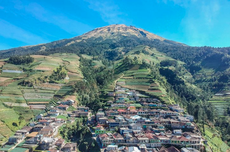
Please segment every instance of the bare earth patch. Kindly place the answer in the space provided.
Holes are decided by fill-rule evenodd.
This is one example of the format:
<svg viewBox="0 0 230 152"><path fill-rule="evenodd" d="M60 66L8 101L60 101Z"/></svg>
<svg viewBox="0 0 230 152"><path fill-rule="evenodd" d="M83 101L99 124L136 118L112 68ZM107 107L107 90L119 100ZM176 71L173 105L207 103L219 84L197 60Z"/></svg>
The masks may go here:
<svg viewBox="0 0 230 152"><path fill-rule="evenodd" d="M65 100L74 100L75 101L76 100L76 96L72 95L73 96L67 96L66 95Z"/></svg>
<svg viewBox="0 0 230 152"><path fill-rule="evenodd" d="M47 107L44 105L29 105L30 109L45 109Z"/></svg>
<svg viewBox="0 0 230 152"><path fill-rule="evenodd" d="M8 102L4 102L4 104L5 104L12 107L13 106L24 107L28 107L26 108L30 107L25 103L20 103Z"/></svg>
<svg viewBox="0 0 230 152"><path fill-rule="evenodd" d="M35 86L35 88L49 89L54 90L59 90L60 89L62 85L58 84L42 83L44 84L40 84L39 86Z"/></svg>
<svg viewBox="0 0 230 152"><path fill-rule="evenodd" d="M158 87L158 84L154 83L153 83L149 86L154 87Z"/></svg>
<svg viewBox="0 0 230 152"><path fill-rule="evenodd" d="M50 71L51 69L47 67L36 67L35 70Z"/></svg>
<svg viewBox="0 0 230 152"><path fill-rule="evenodd" d="M147 60L147 63L150 63L150 60L149 59L145 59L146 62Z"/></svg>
<svg viewBox="0 0 230 152"><path fill-rule="evenodd" d="M11 78L0 77L0 82L3 82Z"/></svg>
<svg viewBox="0 0 230 152"><path fill-rule="evenodd" d="M129 70L138 70L140 66L138 65L136 65Z"/></svg>
<svg viewBox="0 0 230 152"><path fill-rule="evenodd" d="M82 77L80 74L76 73L68 72L68 75L80 77Z"/></svg>
<svg viewBox="0 0 230 152"><path fill-rule="evenodd" d="M0 86L4 86L5 87L14 82L14 80L10 79L12 80L6 80L6 82L0 82Z"/></svg>
<svg viewBox="0 0 230 152"><path fill-rule="evenodd" d="M29 105L42 104L46 104L50 102L28 102L28 106Z"/></svg>
<svg viewBox="0 0 230 152"><path fill-rule="evenodd" d="M76 96L72 95L73 96L65 96L64 100L74 100L75 101L74 106L75 107L77 107L78 102Z"/></svg>
<svg viewBox="0 0 230 152"><path fill-rule="evenodd" d="M0 67L4 65L6 62L2 61L0 61Z"/></svg>

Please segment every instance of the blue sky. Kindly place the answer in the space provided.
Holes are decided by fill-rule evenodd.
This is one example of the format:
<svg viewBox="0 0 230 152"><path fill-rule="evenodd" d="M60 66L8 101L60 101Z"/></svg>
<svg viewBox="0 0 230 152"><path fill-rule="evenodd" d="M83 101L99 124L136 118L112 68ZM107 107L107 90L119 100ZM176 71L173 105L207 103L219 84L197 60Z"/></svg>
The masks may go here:
<svg viewBox="0 0 230 152"><path fill-rule="evenodd" d="M230 12L230 0L0 0L0 50L27 45L34 45L77 36L89 31L95 28L105 26L112 24L121 24L132 25L146 30L168 39L184 43L193 46L206 46L223 47L230 46L230 22L229 18Z"/></svg>

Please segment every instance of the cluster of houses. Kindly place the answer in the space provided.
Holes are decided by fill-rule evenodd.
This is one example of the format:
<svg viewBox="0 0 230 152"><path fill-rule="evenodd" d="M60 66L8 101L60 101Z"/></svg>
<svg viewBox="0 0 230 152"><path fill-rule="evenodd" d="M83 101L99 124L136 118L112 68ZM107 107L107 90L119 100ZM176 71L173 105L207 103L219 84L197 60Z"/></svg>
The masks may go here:
<svg viewBox="0 0 230 152"><path fill-rule="evenodd" d="M160 102L160 100L154 98L144 97L137 91L121 87L117 85L114 92L109 92L107 96L113 97L113 100L107 102L108 108L103 108L107 110L100 109L96 114L90 117L89 122L90 124L96 126L91 130L97 140L101 148L107 151L118 151L124 152L129 151L133 152L144 151L154 152L157 151L161 152L174 151L178 151L195 152L200 151L203 147L203 143L204 141L199 131L193 122L193 116L186 114L182 108L178 105L167 105ZM167 149L164 147L166 146L171 147ZM184 147L179 149L175 147Z"/></svg>
<svg viewBox="0 0 230 152"><path fill-rule="evenodd" d="M67 111L68 107L74 104L73 100L62 101L58 106L54 107L50 107L52 108L45 114L46 115L40 114L35 117L35 121L31 122L28 126L26 126L19 130L12 136L8 139L8 141L0 150L1 151L29 152L34 150L34 149L43 151L58 152L76 152L77 150L77 144L75 143L66 143L64 139L60 138L58 134L58 129L64 124L68 122L64 119L60 118L58 118L58 115L67 115ZM74 122L74 119L69 121Z"/></svg>
<svg viewBox="0 0 230 152"><path fill-rule="evenodd" d="M138 91L129 89L116 85L114 92L109 92L108 95L114 99L107 102L105 107L93 115L90 109L84 106L79 106L73 110L67 110L74 104L74 100L70 100L59 102L57 106L53 107L44 115L41 114L35 117L35 121L17 131L14 136L10 137L8 141L0 150L1 151L20 151L25 152L33 151L33 149L54 152L73 152L77 151L77 147L76 143L66 143L65 140L58 136L58 129L68 121L59 116L68 116L70 123L74 122L76 117L84 117L88 118L87 125L94 126L89 129L93 133L93 138L97 141L102 151L111 152L199 152L203 147L205 142L195 124L193 121L194 117L188 114L178 105L169 105L163 104L160 100L142 95Z"/></svg>

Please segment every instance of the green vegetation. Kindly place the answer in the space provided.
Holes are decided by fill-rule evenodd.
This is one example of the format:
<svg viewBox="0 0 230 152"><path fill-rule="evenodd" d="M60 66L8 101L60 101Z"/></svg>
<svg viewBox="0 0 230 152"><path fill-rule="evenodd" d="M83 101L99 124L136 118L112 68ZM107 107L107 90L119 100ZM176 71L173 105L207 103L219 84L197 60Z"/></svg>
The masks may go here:
<svg viewBox="0 0 230 152"><path fill-rule="evenodd" d="M77 94L79 103L87 106L95 112L102 107L106 103L100 102L100 91L104 90L107 86L111 84L117 77L113 75L113 70L108 69L105 67L101 67L95 68L92 64L92 62L94 61L83 58L80 59L81 63L80 67L84 77L84 79L85 80L76 82L72 87L73 87L73 92Z"/></svg>
<svg viewBox="0 0 230 152"><path fill-rule="evenodd" d="M207 126L205 126L205 137L207 141L208 139L208 144L212 149L213 151L218 152L226 152L229 148L229 147L226 143L225 144L222 140L219 135L217 131L212 128L211 128Z"/></svg>
<svg viewBox="0 0 230 152"><path fill-rule="evenodd" d="M30 119L34 117L34 116L33 112L29 109L28 108L14 107L9 107L1 102L0 103L0 140L0 144L6 140L7 140L8 137L12 135L12 133L18 129L19 129L25 125Z"/></svg>
<svg viewBox="0 0 230 152"><path fill-rule="evenodd" d="M23 64L28 64L33 62L34 60L35 59L30 56L11 56L8 61L9 63L18 65Z"/></svg>
<svg viewBox="0 0 230 152"><path fill-rule="evenodd" d="M97 143L92 137L92 135L88 127L83 125L87 121L84 119L76 119L75 123L73 124L67 124L60 129L60 133L65 140L73 142L76 142L80 151L90 151L99 152L100 150L100 149Z"/></svg>
<svg viewBox="0 0 230 152"><path fill-rule="evenodd" d="M66 111L72 111L76 110L76 108L72 106L69 106L68 110Z"/></svg>
<svg viewBox="0 0 230 152"><path fill-rule="evenodd" d="M67 117L63 115L60 115L55 118L60 118L64 120L67 120Z"/></svg>
<svg viewBox="0 0 230 152"><path fill-rule="evenodd" d="M65 67L60 65L59 67L54 70L50 77L50 81L57 81L61 80L65 78L67 74L67 72L65 68Z"/></svg>
<svg viewBox="0 0 230 152"><path fill-rule="evenodd" d="M173 60L164 60L160 62L160 65L164 67L167 66L177 66L177 61Z"/></svg>

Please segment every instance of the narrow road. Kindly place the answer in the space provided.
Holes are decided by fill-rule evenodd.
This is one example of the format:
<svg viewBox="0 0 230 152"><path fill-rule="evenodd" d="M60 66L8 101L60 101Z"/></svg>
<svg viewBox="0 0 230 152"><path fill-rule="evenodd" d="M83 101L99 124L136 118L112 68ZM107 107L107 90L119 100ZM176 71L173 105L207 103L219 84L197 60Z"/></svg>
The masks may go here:
<svg viewBox="0 0 230 152"><path fill-rule="evenodd" d="M20 143L24 141L26 137L25 136L22 140L15 145L9 149L9 151L12 150L17 147Z"/></svg>

